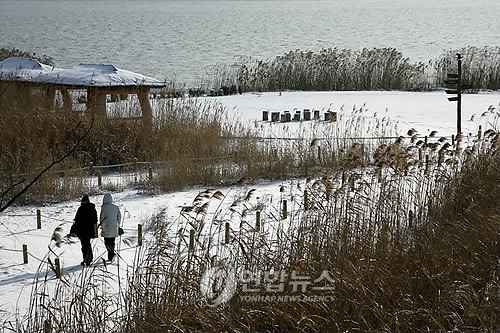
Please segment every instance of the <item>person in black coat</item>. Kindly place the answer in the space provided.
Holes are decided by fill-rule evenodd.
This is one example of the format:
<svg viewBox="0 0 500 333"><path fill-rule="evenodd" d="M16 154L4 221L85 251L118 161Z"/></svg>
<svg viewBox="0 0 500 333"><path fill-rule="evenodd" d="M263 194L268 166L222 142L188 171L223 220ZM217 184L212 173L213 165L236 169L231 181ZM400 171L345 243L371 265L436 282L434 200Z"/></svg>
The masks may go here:
<svg viewBox="0 0 500 333"><path fill-rule="evenodd" d="M81 205L78 209L75 217L73 226L71 232L75 233L79 238L81 242L81 247L83 258L82 265L89 266L93 260L93 256L91 244L90 240L97 237L96 233L97 229L97 212L95 208L95 204L91 203L89 199L88 195L84 195L81 200Z"/></svg>

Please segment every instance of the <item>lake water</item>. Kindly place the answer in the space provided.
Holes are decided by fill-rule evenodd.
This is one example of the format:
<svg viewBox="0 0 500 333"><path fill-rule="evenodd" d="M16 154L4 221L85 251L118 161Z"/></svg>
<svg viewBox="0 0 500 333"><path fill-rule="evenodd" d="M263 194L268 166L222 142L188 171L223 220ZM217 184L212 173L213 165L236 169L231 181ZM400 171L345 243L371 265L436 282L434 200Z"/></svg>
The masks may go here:
<svg viewBox="0 0 500 333"><path fill-rule="evenodd" d="M237 57L270 58L294 49L311 50L333 47L354 49L381 47L394 47L413 61L427 61L440 55L443 51L465 46L500 46L500 1L496 0L315 0L304 1L272 0L142 0L0 0L0 47L16 47L52 56L59 67L69 67L81 63L111 63L121 68L164 79L175 79L178 83L187 82L189 86L199 85L212 66L218 63L233 63Z"/></svg>

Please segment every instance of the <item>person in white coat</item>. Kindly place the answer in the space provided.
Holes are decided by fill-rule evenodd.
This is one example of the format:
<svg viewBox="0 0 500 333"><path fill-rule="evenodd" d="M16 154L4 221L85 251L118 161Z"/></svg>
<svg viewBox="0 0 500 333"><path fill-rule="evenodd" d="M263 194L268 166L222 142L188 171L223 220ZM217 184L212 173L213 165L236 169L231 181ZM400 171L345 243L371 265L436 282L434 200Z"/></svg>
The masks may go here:
<svg viewBox="0 0 500 333"><path fill-rule="evenodd" d="M103 198L103 203L101 207L100 218L101 234L104 238L104 242L107 250L108 260L112 261L115 255L115 239L119 234L118 229L120 225L121 219L121 213L119 207L113 203L112 197L110 193L106 193Z"/></svg>

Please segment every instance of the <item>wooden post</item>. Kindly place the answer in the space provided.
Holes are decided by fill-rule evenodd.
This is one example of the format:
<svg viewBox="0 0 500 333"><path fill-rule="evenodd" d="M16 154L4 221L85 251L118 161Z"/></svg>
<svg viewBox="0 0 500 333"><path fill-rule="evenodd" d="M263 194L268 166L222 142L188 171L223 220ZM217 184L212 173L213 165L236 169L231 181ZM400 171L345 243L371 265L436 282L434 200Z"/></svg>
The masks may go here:
<svg viewBox="0 0 500 333"><path fill-rule="evenodd" d="M36 212L37 220L37 229L41 229L42 225L41 227L41 212L38 208Z"/></svg>
<svg viewBox="0 0 500 333"><path fill-rule="evenodd" d="M303 112L303 117L304 121L310 121L311 119L311 113L310 109L304 109ZM318 119L314 119L316 120L319 120L319 109L318 111ZM315 112L314 114L316 114Z"/></svg>
<svg viewBox="0 0 500 333"><path fill-rule="evenodd" d="M61 277L61 269L60 262L59 258L55 258L55 273L57 278L60 279Z"/></svg>
<svg viewBox="0 0 500 333"><path fill-rule="evenodd" d="M141 246L142 246L143 240L142 224L138 224L138 245Z"/></svg>
<svg viewBox="0 0 500 333"><path fill-rule="evenodd" d="M424 138L424 148L427 148L428 142L428 138L426 135Z"/></svg>
<svg viewBox="0 0 500 333"><path fill-rule="evenodd" d="M56 90L54 86L52 85L48 85L46 89L46 97L45 102L47 109L52 110L54 107L54 103L56 92Z"/></svg>
<svg viewBox="0 0 500 333"><path fill-rule="evenodd" d="M303 198L304 202L303 204L304 206L304 211L307 211L309 208L308 196L308 192L306 189L304 192L304 200Z"/></svg>
<svg viewBox="0 0 500 333"><path fill-rule="evenodd" d="M452 135L451 140L452 138L452 146L455 146L455 135Z"/></svg>
<svg viewBox="0 0 500 333"><path fill-rule="evenodd" d="M330 118L330 121L335 122L337 121L337 112L334 112L332 111L329 118Z"/></svg>
<svg viewBox="0 0 500 333"><path fill-rule="evenodd" d="M28 254L27 245L23 244L23 260L24 264L28 264Z"/></svg>
<svg viewBox="0 0 500 333"><path fill-rule="evenodd" d="M195 230L193 229L191 230L190 231L190 235L189 246L189 250L192 251L194 250L194 242Z"/></svg>
<svg viewBox="0 0 500 333"><path fill-rule="evenodd" d="M138 175L138 159L136 158L134 158L134 183L137 183Z"/></svg>
<svg viewBox="0 0 500 333"><path fill-rule="evenodd" d="M265 110L263 112L263 116L262 120L264 121L268 121L269 117L269 111Z"/></svg>
<svg viewBox="0 0 500 333"><path fill-rule="evenodd" d="M102 185L102 171L101 170L97 171L98 188L99 187L103 186Z"/></svg>
<svg viewBox="0 0 500 333"><path fill-rule="evenodd" d="M149 181L152 182L153 180L153 170L151 165L150 164L148 169L149 177Z"/></svg>
<svg viewBox="0 0 500 333"><path fill-rule="evenodd" d="M462 68L462 57L461 55L457 53L458 66L458 70L457 91L457 134L461 133L461 94L462 86L461 82Z"/></svg>
<svg viewBox="0 0 500 333"><path fill-rule="evenodd" d="M52 326L50 320L44 320L43 331L45 333L52 333Z"/></svg>
<svg viewBox="0 0 500 333"><path fill-rule="evenodd" d="M287 219L287 200L283 200L282 207L282 219Z"/></svg>
<svg viewBox="0 0 500 333"><path fill-rule="evenodd" d="M478 140L480 140L482 136L482 127L483 126L479 125L478 134Z"/></svg>
<svg viewBox="0 0 500 333"><path fill-rule="evenodd" d="M430 164L429 162L430 158L429 160L429 155L426 155L425 158L425 173L428 174L430 169Z"/></svg>
<svg viewBox="0 0 500 333"><path fill-rule="evenodd" d="M72 99L68 89L62 89L61 91L63 99L63 108L65 112L71 112L72 110Z"/></svg>
<svg viewBox="0 0 500 333"><path fill-rule="evenodd" d="M422 161L423 157L423 153L421 148L419 148L419 161Z"/></svg>
<svg viewBox="0 0 500 333"><path fill-rule="evenodd" d="M99 89L96 92L95 107L96 116L101 118L102 119L107 118L106 105L106 98L107 94Z"/></svg>
<svg viewBox="0 0 500 333"><path fill-rule="evenodd" d="M230 225L227 221L225 224L225 244L229 244L230 238Z"/></svg>
<svg viewBox="0 0 500 333"><path fill-rule="evenodd" d="M277 122L279 121L280 113L278 112L271 112L271 121L273 122Z"/></svg>
<svg viewBox="0 0 500 333"><path fill-rule="evenodd" d="M257 211L256 214L256 228L255 226L256 231L260 231L261 225L260 211Z"/></svg>
<svg viewBox="0 0 500 333"><path fill-rule="evenodd" d="M381 183L383 179L382 174L382 168L377 168L375 171L375 176L376 174L378 183Z"/></svg>
<svg viewBox="0 0 500 333"><path fill-rule="evenodd" d="M93 87L89 87L87 90L87 108L90 112L96 116L96 118L103 119L107 117L106 110L106 93L99 88Z"/></svg>
<svg viewBox="0 0 500 333"><path fill-rule="evenodd" d="M92 87L87 88L87 110L91 112L98 119L103 119L107 117L106 108L106 93L100 88Z"/></svg>
<svg viewBox="0 0 500 333"><path fill-rule="evenodd" d="M320 120L320 110L314 109L313 112L313 116L314 120Z"/></svg>
<svg viewBox="0 0 500 333"><path fill-rule="evenodd" d="M149 101L149 88L143 88L138 92L138 97L142 113L143 124L145 128L149 129L150 131L152 128L152 120L153 122L152 110L151 105Z"/></svg>

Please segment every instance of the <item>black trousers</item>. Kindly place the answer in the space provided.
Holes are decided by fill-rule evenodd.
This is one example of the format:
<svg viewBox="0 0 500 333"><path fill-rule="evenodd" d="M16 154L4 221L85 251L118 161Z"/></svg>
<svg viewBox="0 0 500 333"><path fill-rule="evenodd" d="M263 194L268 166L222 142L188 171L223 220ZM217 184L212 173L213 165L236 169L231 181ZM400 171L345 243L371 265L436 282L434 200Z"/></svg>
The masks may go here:
<svg viewBox="0 0 500 333"><path fill-rule="evenodd" d="M81 248L83 259L84 264L88 266L89 265L90 265L93 260L93 255L92 248L90 240L90 238L80 238L82 248L81 246Z"/></svg>
<svg viewBox="0 0 500 333"><path fill-rule="evenodd" d="M114 252L115 244L115 237L110 238L106 238L105 236L104 240L105 246L107 250L108 260L110 260L111 261L115 255L115 250Z"/></svg>

